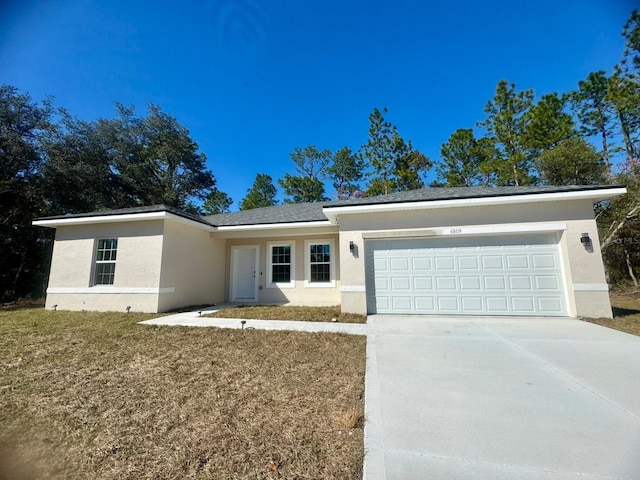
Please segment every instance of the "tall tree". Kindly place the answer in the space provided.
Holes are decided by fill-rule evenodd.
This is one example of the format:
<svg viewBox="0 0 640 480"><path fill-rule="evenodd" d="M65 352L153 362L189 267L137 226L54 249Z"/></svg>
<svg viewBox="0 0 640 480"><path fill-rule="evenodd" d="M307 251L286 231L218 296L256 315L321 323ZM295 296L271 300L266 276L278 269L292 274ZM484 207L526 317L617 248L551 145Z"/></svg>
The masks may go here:
<svg viewBox="0 0 640 480"><path fill-rule="evenodd" d="M497 181L499 185L527 185L535 183L535 179L531 174L532 162L527 153L523 137L527 124L527 114L533 103L534 93L532 89L516 92L515 84L509 84L505 79L498 83L494 98L488 101L484 109L488 117L478 125L485 128L488 135L493 140L500 155L500 162L496 162L497 172Z"/></svg>
<svg viewBox="0 0 640 480"><path fill-rule="evenodd" d="M332 154L330 150L319 151L315 146L309 146L303 149L297 147L290 155L292 161L294 162L297 175L291 175L287 172L283 179L279 179L278 182L283 189L285 194L291 198L285 199L285 203L315 202L329 200L326 196L323 181L326 176L328 167L332 158Z"/></svg>
<svg viewBox="0 0 640 480"><path fill-rule="evenodd" d="M363 179L364 173L364 161L359 156L354 154L347 146L334 153L332 164L326 169L328 174L336 191L336 195L338 199L347 199L361 194L359 182Z"/></svg>
<svg viewBox="0 0 640 480"><path fill-rule="evenodd" d="M44 165L44 183L52 210L58 214L77 213L128 207L136 205L135 200L126 193L121 177L113 167L112 157L113 151L112 147L99 132L96 123L78 120L63 110L59 128L42 139L47 159Z"/></svg>
<svg viewBox="0 0 640 480"><path fill-rule="evenodd" d="M388 113L385 107L382 112L375 107L369 118L370 125L367 143L360 148L359 157L372 168L367 193L371 195L392 193L395 189L394 172L396 159L401 155L405 155L409 153L404 142L400 142L400 138L396 127L384 119L383 113ZM399 152L398 147L405 148Z"/></svg>
<svg viewBox="0 0 640 480"><path fill-rule="evenodd" d="M564 111L567 102L567 98L558 96L555 92L541 96L543 97L529 109L525 116L525 127L523 133L522 143L527 150L534 156L547 149L553 148L558 145L563 141L576 135L577 134L572 116Z"/></svg>
<svg viewBox="0 0 640 480"><path fill-rule="evenodd" d="M252 187L248 189L247 194L239 203L240 210L246 210L265 207L273 206L277 204L276 198L277 191L272 182L272 177L266 174L257 174Z"/></svg>
<svg viewBox="0 0 640 480"><path fill-rule="evenodd" d="M153 105L149 107L148 116L143 118L135 117L133 108L117 105L118 115L115 119L98 121L98 130L110 147L112 158L112 168L122 178L124 191L138 204L146 205L162 203L179 208L194 208L194 202L205 199L210 192L215 191L215 180L212 173L206 167L206 156L198 150L198 145L189 137L189 131L172 116L161 111L160 107Z"/></svg>
<svg viewBox="0 0 640 480"><path fill-rule="evenodd" d="M610 148L610 139L613 135L614 115L614 107L608 98L609 80L604 70L588 74L586 79L578 82L578 90L571 94L572 106L580 122L581 135L588 137L599 136L602 148L602 155L606 165L609 176L611 175Z"/></svg>
<svg viewBox="0 0 640 480"><path fill-rule="evenodd" d="M208 193L202 206L195 213L209 215L228 213L233 202L232 198L225 193L217 189L214 189Z"/></svg>
<svg viewBox="0 0 640 480"><path fill-rule="evenodd" d="M471 129L459 129L451 135L447 142L442 145L440 152L441 159L436 168L439 183L449 187L468 187L480 185L486 186L493 185L495 176L492 172L493 168L492 162L497 156L497 152L494 147L493 142L486 138L476 139Z"/></svg>
<svg viewBox="0 0 640 480"><path fill-rule="evenodd" d="M607 178L606 169L602 156L597 153L594 147L581 138L571 138L563 141L553 148L543 151L537 159L539 171L544 182L551 185L585 185L605 183Z"/></svg>
<svg viewBox="0 0 640 480"><path fill-rule="evenodd" d="M0 300L5 301L31 293L42 294L43 272L40 267L50 246L50 234L32 226L30 221L35 217L50 213L42 184L42 167L44 159L41 137L56 127L52 122L53 107L50 99L40 103L33 101L29 95L22 93L14 87L3 84L0 88L0 290Z"/></svg>
<svg viewBox="0 0 640 480"><path fill-rule="evenodd" d="M425 155L417 150L412 150L408 153L397 158L395 162L395 169L396 187L397 191L408 191L422 188L425 186L424 175L432 166L433 162Z"/></svg>
<svg viewBox="0 0 640 480"><path fill-rule="evenodd" d="M432 165L431 160L419 151L413 149L411 141L405 141L399 134L396 126L385 120L383 113L387 112L386 108L381 111L375 108L369 117L370 126L367 143L360 148L359 156L363 162L371 167L367 189L367 195L378 195L424 187L424 176Z"/></svg>

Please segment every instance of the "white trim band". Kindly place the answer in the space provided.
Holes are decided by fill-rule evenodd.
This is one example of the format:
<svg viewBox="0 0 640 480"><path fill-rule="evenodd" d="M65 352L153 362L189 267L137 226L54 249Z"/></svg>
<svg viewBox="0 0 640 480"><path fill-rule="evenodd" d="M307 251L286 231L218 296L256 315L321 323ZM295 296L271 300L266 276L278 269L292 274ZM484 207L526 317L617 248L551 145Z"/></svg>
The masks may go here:
<svg viewBox="0 0 640 480"><path fill-rule="evenodd" d="M243 225L216 226L216 231L225 232L225 231L264 230L270 230L284 228L312 228L332 226L332 223L327 220L325 221L295 222L263 224Z"/></svg>
<svg viewBox="0 0 640 480"><path fill-rule="evenodd" d="M376 231L362 232L363 239L393 238L421 237L451 236L484 235L522 233L549 232L557 232L567 230L567 223L530 223L528 224L513 224L499 225L477 226L454 226L437 228L402 230Z"/></svg>
<svg viewBox="0 0 640 480"><path fill-rule="evenodd" d="M47 289L47 294L158 294L175 293L175 287L164 287L160 288L156 287L104 287L51 287Z"/></svg>
<svg viewBox="0 0 640 480"><path fill-rule="evenodd" d="M363 292L367 291L365 286L353 285L345 285L340 287L340 291L343 292Z"/></svg>
<svg viewBox="0 0 640 480"><path fill-rule="evenodd" d="M609 288L606 283L602 284L600 283L590 284L584 283L586 284L573 284L573 291L588 291L590 292L599 291L609 292Z"/></svg>

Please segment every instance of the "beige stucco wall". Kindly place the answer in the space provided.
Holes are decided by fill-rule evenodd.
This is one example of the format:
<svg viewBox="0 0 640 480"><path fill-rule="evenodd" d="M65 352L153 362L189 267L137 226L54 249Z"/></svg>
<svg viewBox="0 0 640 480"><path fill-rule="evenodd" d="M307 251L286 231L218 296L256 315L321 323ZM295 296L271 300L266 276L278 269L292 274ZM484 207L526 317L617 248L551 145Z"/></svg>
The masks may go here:
<svg viewBox="0 0 640 480"><path fill-rule="evenodd" d="M568 310L571 316L588 316L611 317L611 310L607 293L603 262L601 257L592 203L586 200L492 206L444 208L440 209L399 211L378 213L347 214L339 217L340 231L342 302L343 312L366 313L364 242L366 237L375 234L428 236L448 234L459 229L463 233L470 228L482 229L487 235L493 230L503 235L505 230L523 228L540 228L543 224L556 223L566 225L566 230L558 230L560 249L565 273ZM588 252L580 242L581 233L589 233L594 247ZM357 254L353 254L348 250L351 240L356 244ZM591 294L591 301L583 302L586 293Z"/></svg>
<svg viewBox="0 0 640 480"><path fill-rule="evenodd" d="M226 247L225 286L226 284L225 299L229 302L231 292L232 250L233 246L248 245L257 245L259 249L259 258L258 303L289 303L293 305L307 305L328 306L340 304L341 299L340 290L340 267L337 262L340 257L340 248L337 234L314 234L302 236L284 232L272 232L270 236L255 238L228 239ZM324 240L330 239L334 241L335 249L335 272L336 280L334 287L305 287L305 240ZM267 285L267 242L294 241L295 265L295 288L272 288Z"/></svg>
<svg viewBox="0 0 640 480"><path fill-rule="evenodd" d="M218 303L224 300L224 281L223 270L225 266L225 240L217 238L212 233L188 224L166 221L164 227L164 239L162 251L162 263L160 281L160 288L164 290L175 290L161 294L158 307L160 312L187 306Z"/></svg>
<svg viewBox="0 0 640 480"><path fill-rule="evenodd" d="M57 304L59 309L70 310L105 310L124 311L128 305L137 311L157 311L163 227L162 221L153 221L103 224L80 226L67 226L57 228L53 251L46 304L47 309ZM93 272L95 257L96 241L101 238L118 238L117 260L113 286L93 286ZM105 293L110 289L115 292L119 289L128 289L144 293Z"/></svg>

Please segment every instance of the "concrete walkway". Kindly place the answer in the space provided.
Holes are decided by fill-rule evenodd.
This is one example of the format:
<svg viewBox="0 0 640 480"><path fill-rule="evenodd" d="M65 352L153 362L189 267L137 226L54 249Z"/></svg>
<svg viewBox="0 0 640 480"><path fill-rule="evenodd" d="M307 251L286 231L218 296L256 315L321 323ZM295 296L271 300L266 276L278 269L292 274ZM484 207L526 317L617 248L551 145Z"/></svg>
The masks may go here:
<svg viewBox="0 0 640 480"><path fill-rule="evenodd" d="M190 312L180 313L161 317L140 322L141 324L152 325L177 326L204 327L232 328L237 329L286 330L308 332L330 332L360 335L366 335L368 328L366 324L327 322L307 322L299 321L244 319L210 318L201 316L227 307L230 305L217 305Z"/></svg>
<svg viewBox="0 0 640 480"><path fill-rule="evenodd" d="M370 316L367 344L364 480L439 479L636 479L640 478L640 338L574 319L556 318L469 318Z"/></svg>

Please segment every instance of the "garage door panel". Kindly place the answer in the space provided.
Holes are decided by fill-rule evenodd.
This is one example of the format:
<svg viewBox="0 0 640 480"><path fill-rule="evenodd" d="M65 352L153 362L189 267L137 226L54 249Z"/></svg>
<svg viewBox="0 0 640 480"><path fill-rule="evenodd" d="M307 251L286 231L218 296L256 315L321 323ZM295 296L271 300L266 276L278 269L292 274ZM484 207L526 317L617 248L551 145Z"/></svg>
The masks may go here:
<svg viewBox="0 0 640 480"><path fill-rule="evenodd" d="M412 265L413 271L427 271L431 270L431 259L428 257L414 257L412 260Z"/></svg>
<svg viewBox="0 0 640 480"><path fill-rule="evenodd" d="M530 291L533 290L532 280L530 276L509 276L509 286L511 291L518 290L526 290Z"/></svg>
<svg viewBox="0 0 640 480"><path fill-rule="evenodd" d="M556 269L557 267L554 256L549 254L532 254L533 264L535 269Z"/></svg>
<svg viewBox="0 0 640 480"><path fill-rule="evenodd" d="M536 275L535 280L536 288L539 290L545 290L560 291L560 286L558 282L558 278L554 276L544 276Z"/></svg>
<svg viewBox="0 0 640 480"><path fill-rule="evenodd" d="M412 300L411 296L392 296L392 306L394 310L399 311L412 311Z"/></svg>
<svg viewBox="0 0 640 480"><path fill-rule="evenodd" d="M479 313L484 311L484 305L483 298L479 296L477 297L461 297L461 308L463 313Z"/></svg>
<svg viewBox="0 0 640 480"><path fill-rule="evenodd" d="M535 300L530 297L511 297L511 309L514 314L532 314L536 312L535 305Z"/></svg>
<svg viewBox="0 0 640 480"><path fill-rule="evenodd" d="M374 261L374 268L376 272L384 272L389 270L388 263L388 259L384 258L375 258Z"/></svg>
<svg viewBox="0 0 640 480"><path fill-rule="evenodd" d="M380 277L376 277L375 280L375 288L377 292L389 291L390 290L389 286L390 282L390 278Z"/></svg>
<svg viewBox="0 0 640 480"><path fill-rule="evenodd" d="M433 290L433 277L423 277L413 276L413 286L415 291Z"/></svg>
<svg viewBox="0 0 640 480"><path fill-rule="evenodd" d="M541 312L556 314L562 314L563 310L562 302L557 298L553 297L547 298L538 298L538 307Z"/></svg>
<svg viewBox="0 0 640 480"><path fill-rule="evenodd" d="M385 313L431 313L505 315L565 315L566 311L560 254L556 240L552 236L532 235L523 236L439 238L367 241L365 249L368 303L372 312Z"/></svg>
<svg viewBox="0 0 640 480"><path fill-rule="evenodd" d="M459 278L460 284L460 289L463 291L467 291L471 290L480 291L482 290L482 280L480 276L467 276Z"/></svg>
<svg viewBox="0 0 640 480"><path fill-rule="evenodd" d="M391 280L391 286L392 290L396 292L403 291L411 291L411 282L409 277L393 277Z"/></svg>
<svg viewBox="0 0 640 480"><path fill-rule="evenodd" d="M437 302L438 310L441 312L455 312L459 311L458 302L458 297L448 297L442 296L436 298Z"/></svg>
<svg viewBox="0 0 640 480"><path fill-rule="evenodd" d="M482 258L482 268L486 270L494 269L499 270L505 269L504 268L503 256L493 255L484 255L480 258Z"/></svg>
<svg viewBox="0 0 640 480"><path fill-rule="evenodd" d="M506 286L507 284L505 276L485 276L484 279L485 290L503 291L506 290Z"/></svg>
<svg viewBox="0 0 640 480"><path fill-rule="evenodd" d="M474 256L466 256L458 258L458 266L459 270L477 270L479 267L479 261L478 257Z"/></svg>
<svg viewBox="0 0 640 480"><path fill-rule="evenodd" d="M528 255L520 255L508 254L506 257L506 263L509 270L524 269L528 270L530 268L529 259Z"/></svg>
<svg viewBox="0 0 640 480"><path fill-rule="evenodd" d="M409 262L408 258L404 257L406 258L391 258L390 261L390 269L391 271L396 272L400 271L402 272L409 271Z"/></svg>
<svg viewBox="0 0 640 480"><path fill-rule="evenodd" d="M453 270L455 267L455 258L452 256L448 256L444 257L435 257L435 270L439 271L446 270Z"/></svg>
<svg viewBox="0 0 640 480"><path fill-rule="evenodd" d="M415 307L417 311L428 313L436 313L435 302L435 297L431 296L415 296Z"/></svg>
<svg viewBox="0 0 640 480"><path fill-rule="evenodd" d="M505 297L488 297L485 299L486 309L487 312L495 312L499 314L505 314L509 312L508 299L505 295Z"/></svg>
<svg viewBox="0 0 640 480"><path fill-rule="evenodd" d="M444 290L454 291L457 290L456 277L436 277L436 288L441 291Z"/></svg>

